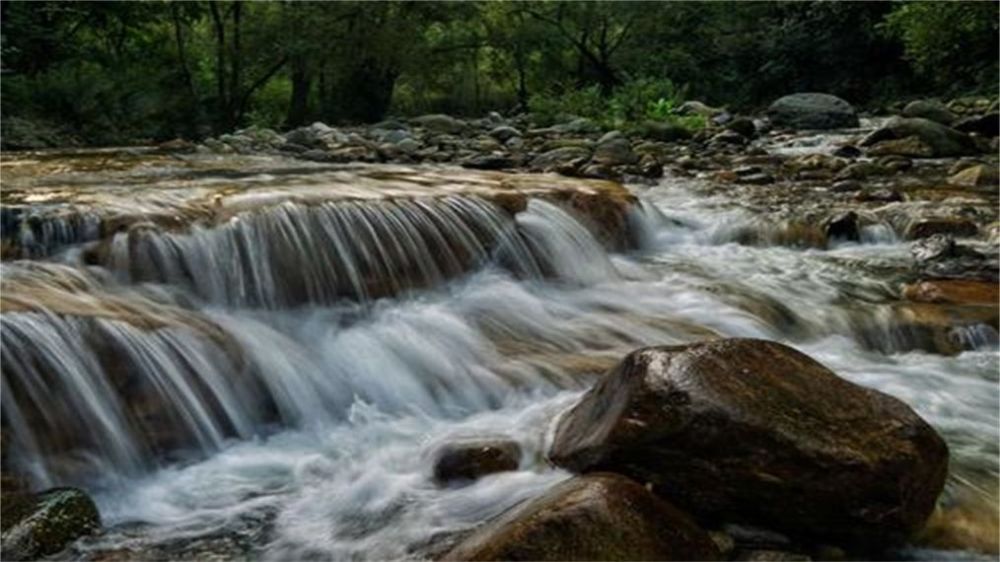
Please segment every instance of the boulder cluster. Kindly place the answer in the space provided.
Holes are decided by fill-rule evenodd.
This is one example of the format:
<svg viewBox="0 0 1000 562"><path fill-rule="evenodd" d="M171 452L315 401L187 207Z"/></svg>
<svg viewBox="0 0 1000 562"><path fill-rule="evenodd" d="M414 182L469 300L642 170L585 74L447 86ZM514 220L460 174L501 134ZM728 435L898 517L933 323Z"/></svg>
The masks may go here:
<svg viewBox="0 0 1000 562"><path fill-rule="evenodd" d="M542 496L517 505L476 529L443 556L448 560L792 560L881 553L904 542L923 527L943 487L948 467L948 449L941 437L905 404L892 397L842 379L806 355L776 342L746 339L725 339L681 346L644 348L631 353L558 419L548 457L553 464L579 474L554 487ZM498 468L485 446L465 449L470 459L482 459L482 473Z"/></svg>

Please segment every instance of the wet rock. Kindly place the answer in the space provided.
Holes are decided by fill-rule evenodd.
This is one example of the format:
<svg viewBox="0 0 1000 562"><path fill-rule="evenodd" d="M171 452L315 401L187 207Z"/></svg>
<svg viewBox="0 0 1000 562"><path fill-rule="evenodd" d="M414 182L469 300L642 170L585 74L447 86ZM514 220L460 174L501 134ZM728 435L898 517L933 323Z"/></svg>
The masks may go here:
<svg viewBox="0 0 1000 562"><path fill-rule="evenodd" d="M177 138L172 140L166 141L157 145L157 150L161 152L170 153L190 153L195 152L196 146L193 142L183 139Z"/></svg>
<svg viewBox="0 0 1000 562"><path fill-rule="evenodd" d="M617 180L621 178L621 175L613 168L607 165L599 163L592 163L585 165L572 175L577 175L581 177L598 179Z"/></svg>
<svg viewBox="0 0 1000 562"><path fill-rule="evenodd" d="M726 124L725 128L738 134L746 138L753 138L756 134L756 127L751 119L740 117L742 118L736 118Z"/></svg>
<svg viewBox="0 0 1000 562"><path fill-rule="evenodd" d="M18 506L15 511L5 508L0 548L4 560L30 560L58 553L74 540L98 530L100 526L100 518L93 501L82 491L72 488L57 488L35 495L23 496L15 500L5 497L4 501L18 501Z"/></svg>
<svg viewBox="0 0 1000 562"><path fill-rule="evenodd" d="M972 280L950 279L942 279L938 280L927 280L905 285L902 290L903 297L910 301L921 302L951 304L996 305L1000 300L1000 286L995 282Z"/></svg>
<svg viewBox="0 0 1000 562"><path fill-rule="evenodd" d="M531 168L541 171L553 171L559 169L564 169L568 166L574 169L578 168L582 163L591 157L591 151L585 148L579 147L565 147L551 150L543 153L535 157L530 164Z"/></svg>
<svg viewBox="0 0 1000 562"><path fill-rule="evenodd" d="M911 169L913 166L913 160L902 155L887 155L879 158L875 161L876 165L890 173L895 173Z"/></svg>
<svg viewBox="0 0 1000 562"><path fill-rule="evenodd" d="M515 441L504 439L486 439L455 442L443 445L435 453L433 469L433 477L436 482L443 484L474 480L489 474L517 469L521 456L521 448Z"/></svg>
<svg viewBox="0 0 1000 562"><path fill-rule="evenodd" d="M286 142L304 146L308 148L326 148L332 143L342 143L347 142L347 138L344 134L329 126L321 122L316 122L308 126L298 128L288 132L284 136Z"/></svg>
<svg viewBox="0 0 1000 562"><path fill-rule="evenodd" d="M920 118L897 118L891 119L881 128L867 135L861 142L861 146L872 146L883 141L905 139L909 137L917 137L923 145L929 147L932 156L937 157L969 155L976 152L975 144L969 136L961 132L931 120Z"/></svg>
<svg viewBox="0 0 1000 562"><path fill-rule="evenodd" d="M598 133L601 131L601 127L591 119L585 118L577 118L565 123L556 125L550 128L553 132L561 134L581 134Z"/></svg>
<svg viewBox="0 0 1000 562"><path fill-rule="evenodd" d="M490 130L489 135L494 138L495 138L501 142L505 143L509 140L516 137L522 137L523 135L521 131L511 126L501 125Z"/></svg>
<svg viewBox="0 0 1000 562"><path fill-rule="evenodd" d="M863 153L860 149L852 145L845 145L837 147L833 152L832 155L840 158L845 158L852 159L860 157Z"/></svg>
<svg viewBox="0 0 1000 562"><path fill-rule="evenodd" d="M639 163L640 175L647 178L658 178L663 176L663 166L654 156L647 154L641 157Z"/></svg>
<svg viewBox="0 0 1000 562"><path fill-rule="evenodd" d="M859 123L855 109L846 101L835 96L821 93L797 93L780 98L770 105L768 114L772 122L778 126L799 129L829 129L857 127Z"/></svg>
<svg viewBox="0 0 1000 562"><path fill-rule="evenodd" d="M461 162L461 166L465 168L487 170L502 170L517 167L518 163L516 160L506 155L498 154L487 154L470 157Z"/></svg>
<svg viewBox="0 0 1000 562"><path fill-rule="evenodd" d="M410 120L414 125L433 131L454 134L460 133L466 128L467 124L463 121L447 115L441 114L432 114L416 117Z"/></svg>
<svg viewBox="0 0 1000 562"><path fill-rule="evenodd" d="M911 253L918 262L924 262L956 257L960 257L960 253L954 239L952 237L941 234L935 234L916 242L911 248Z"/></svg>
<svg viewBox="0 0 1000 562"><path fill-rule="evenodd" d="M744 145L749 141L746 137L736 131L730 130L726 130L716 134L711 138L710 142L714 144L731 145Z"/></svg>
<svg viewBox="0 0 1000 562"><path fill-rule="evenodd" d="M887 171L876 164L869 162L856 162L846 166L837 173L836 177L839 179L865 179L872 176L884 175Z"/></svg>
<svg viewBox="0 0 1000 562"><path fill-rule="evenodd" d="M966 187L995 186L1000 182L1000 176L996 166L983 164L976 164L964 168L948 178L948 183L954 185Z"/></svg>
<svg viewBox="0 0 1000 562"><path fill-rule="evenodd" d="M775 179L771 174L763 172L739 176L737 177L737 183L752 185L766 185L774 183Z"/></svg>
<svg viewBox="0 0 1000 562"><path fill-rule="evenodd" d="M967 117L956 122L952 125L956 130L967 133L974 133L982 136L988 138L1000 136L1000 113L991 113L986 115Z"/></svg>
<svg viewBox="0 0 1000 562"><path fill-rule="evenodd" d="M888 395L850 383L801 353L773 341L728 339L683 346L644 348L629 355L560 419L549 456L556 464L576 471L611 470L654 485L655 492L702 517L750 522L800 537L869 546L898 543L920 528L935 504L947 471L948 448L934 430L902 402Z"/></svg>
<svg viewBox="0 0 1000 562"><path fill-rule="evenodd" d="M855 201L862 202L891 203L903 201L903 196L897 190L885 188L879 189L863 190L854 197Z"/></svg>
<svg viewBox="0 0 1000 562"><path fill-rule="evenodd" d="M444 556L443 560L484 561L517 560L555 561L570 560L719 560L720 554L707 534L696 526L688 516L646 490L643 486L620 475L608 474L595 474L576 477L557 485L540 497L515 506L479 528Z"/></svg>
<svg viewBox="0 0 1000 562"><path fill-rule="evenodd" d="M919 100L908 103L903 109L902 114L906 117L911 117L928 119L946 125L951 125L958 118L955 114L949 110L947 106L939 101L931 100Z"/></svg>
<svg viewBox="0 0 1000 562"><path fill-rule="evenodd" d="M854 241L860 241L860 234L858 222L859 218L856 212L848 211L830 217L824 224L824 231L828 239L836 239Z"/></svg>
<svg viewBox="0 0 1000 562"><path fill-rule="evenodd" d="M914 221L907 227L905 237L910 240L925 238L935 235L942 234L957 237L970 237L978 234L978 227L970 220L958 218L926 218Z"/></svg>
<svg viewBox="0 0 1000 562"><path fill-rule="evenodd" d="M899 139L890 139L877 142L868 149L868 154L872 156L896 155L920 158L929 158L935 156L935 152L933 148L927 144L918 136L912 135L907 137Z"/></svg>
<svg viewBox="0 0 1000 562"><path fill-rule="evenodd" d="M835 182L831 187L831 191L839 193L861 191L863 187L861 183L856 180L847 179Z"/></svg>
<svg viewBox="0 0 1000 562"><path fill-rule="evenodd" d="M636 133L642 137L658 141L669 142L684 140L691 138L691 133L683 127L670 123L655 121L646 121L636 128Z"/></svg>
<svg viewBox="0 0 1000 562"><path fill-rule="evenodd" d="M623 137L619 136L604 140L599 143L593 155L593 159L595 163L611 166L630 164L638 162L639 158L632 150L629 141Z"/></svg>

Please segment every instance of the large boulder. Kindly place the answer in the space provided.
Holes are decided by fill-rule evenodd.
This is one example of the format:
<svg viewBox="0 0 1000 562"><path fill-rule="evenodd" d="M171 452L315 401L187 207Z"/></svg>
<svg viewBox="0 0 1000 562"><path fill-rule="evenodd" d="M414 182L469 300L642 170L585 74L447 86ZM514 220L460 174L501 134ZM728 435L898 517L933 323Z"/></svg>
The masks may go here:
<svg viewBox="0 0 1000 562"><path fill-rule="evenodd" d="M954 123L953 126L956 130L967 133L975 133L987 137L995 137L1000 135L1000 113L993 112L985 115L966 117Z"/></svg>
<svg viewBox="0 0 1000 562"><path fill-rule="evenodd" d="M621 136L616 136L598 143L592 159L596 163L611 166L630 164L638 162L639 158L632 150L630 142L625 138Z"/></svg>
<svg viewBox="0 0 1000 562"><path fill-rule="evenodd" d="M797 93L780 98L771 104L768 110L768 114L772 122L778 126L799 129L829 129L857 127L859 122L855 109L846 101L833 95L820 93Z"/></svg>
<svg viewBox="0 0 1000 562"><path fill-rule="evenodd" d="M905 118L897 117L889 120L885 125L866 136L861 142L861 146L871 146L884 141L916 137L930 149L930 155L936 157L959 156L977 153L976 145L970 136L937 122L921 118Z"/></svg>
<svg viewBox="0 0 1000 562"><path fill-rule="evenodd" d="M951 125L958 117L944 104L940 102L932 100L916 100L906 105L902 111L902 115L906 117L911 117L928 119L946 125Z"/></svg>
<svg viewBox="0 0 1000 562"><path fill-rule="evenodd" d="M639 484L620 475L608 474L595 474L573 478L557 485L542 496L518 505L483 525L444 556L445 560L479 561L522 560L547 561L578 560L718 560L721 556L707 533L696 526L688 516L652 494Z"/></svg>
<svg viewBox="0 0 1000 562"><path fill-rule="evenodd" d="M556 464L576 471L614 471L653 485L656 492L701 517L712 520L749 523L781 531L807 540L870 547L901 542L923 525L944 485L949 451L940 436L906 405L891 396L847 382L801 352L774 342L749 339L728 339L682 346L644 348L630 354L560 419L549 456Z"/></svg>
<svg viewBox="0 0 1000 562"><path fill-rule="evenodd" d="M25 492L12 496L5 493L0 548L3 560L32 560L60 552L72 541L98 530L100 526L99 514L92 500L82 491L71 488L56 488L36 495Z"/></svg>

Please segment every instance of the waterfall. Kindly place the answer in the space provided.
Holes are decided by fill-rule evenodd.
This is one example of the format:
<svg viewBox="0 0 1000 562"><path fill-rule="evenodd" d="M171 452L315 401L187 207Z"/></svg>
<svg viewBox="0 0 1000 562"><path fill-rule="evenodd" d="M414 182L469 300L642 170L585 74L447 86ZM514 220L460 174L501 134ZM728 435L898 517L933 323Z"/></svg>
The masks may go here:
<svg viewBox="0 0 1000 562"><path fill-rule="evenodd" d="M478 197L451 196L442 198L336 202L313 205L287 203L238 215L218 226L194 226L190 232L171 232L143 222L57 262L16 261L3 264L2 330L4 427L11 433L16 468L40 485L95 482L139 475L177 458L210 456L231 440L266 435L278 427L331 427L358 399L386 411L448 418L497 407L518 388L558 388L575 383L551 379L529 367L507 365L479 326L436 305L381 306L372 298L402 294L419 287L434 289L463 273L495 267L519 278L588 285L616 278L604 248L570 212L546 201L532 200L517 217ZM102 265L85 266L72 260L88 253L100 255Z"/></svg>

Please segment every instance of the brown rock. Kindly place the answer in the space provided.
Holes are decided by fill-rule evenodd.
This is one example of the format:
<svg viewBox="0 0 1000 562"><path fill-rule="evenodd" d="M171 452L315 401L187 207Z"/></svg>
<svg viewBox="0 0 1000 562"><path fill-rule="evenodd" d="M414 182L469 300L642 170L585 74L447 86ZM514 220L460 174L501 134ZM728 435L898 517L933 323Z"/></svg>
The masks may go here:
<svg viewBox="0 0 1000 562"><path fill-rule="evenodd" d="M557 464L575 471L615 471L654 485L654 491L705 518L749 522L805 538L870 547L902 541L919 529L933 508L947 473L948 448L938 434L906 405L893 397L850 383L803 354L778 343L746 339L729 339L683 346L645 348L632 353L579 401L560 421L549 457Z"/></svg>
<svg viewBox="0 0 1000 562"><path fill-rule="evenodd" d="M902 292L904 298L914 301L921 302L957 304L990 305L997 305L1000 300L1000 286L995 282L971 280L945 279L922 281L904 286Z"/></svg>
<svg viewBox="0 0 1000 562"><path fill-rule="evenodd" d="M978 232L978 228L973 222L966 219L954 218L928 218L916 221L910 224L906 231L906 238L910 240L925 238L933 235L940 234L949 235L957 237L968 237L975 236Z"/></svg>
<svg viewBox="0 0 1000 562"><path fill-rule="evenodd" d="M977 164L965 168L948 178L948 183L953 185L970 187L985 186L996 186L1000 180L1000 176L996 166L981 164Z"/></svg>
<svg viewBox="0 0 1000 562"><path fill-rule="evenodd" d="M897 155L924 158L933 157L935 153L932 147L923 142L918 136L909 136L904 138L885 140L878 142L868 149L868 154L872 156Z"/></svg>
<svg viewBox="0 0 1000 562"><path fill-rule="evenodd" d="M518 443L508 439L489 439L447 443L440 447L435 453L433 472L434 480L442 484L473 480L485 475L499 472L517 470L522 452Z"/></svg>
<svg viewBox="0 0 1000 562"><path fill-rule="evenodd" d="M566 560L718 560L721 556L707 533L696 526L688 516L649 492L639 484L617 474L593 474L573 478L556 486L540 497L515 506L479 528L444 556L444 560L480 561L511 560L561 561Z"/></svg>

